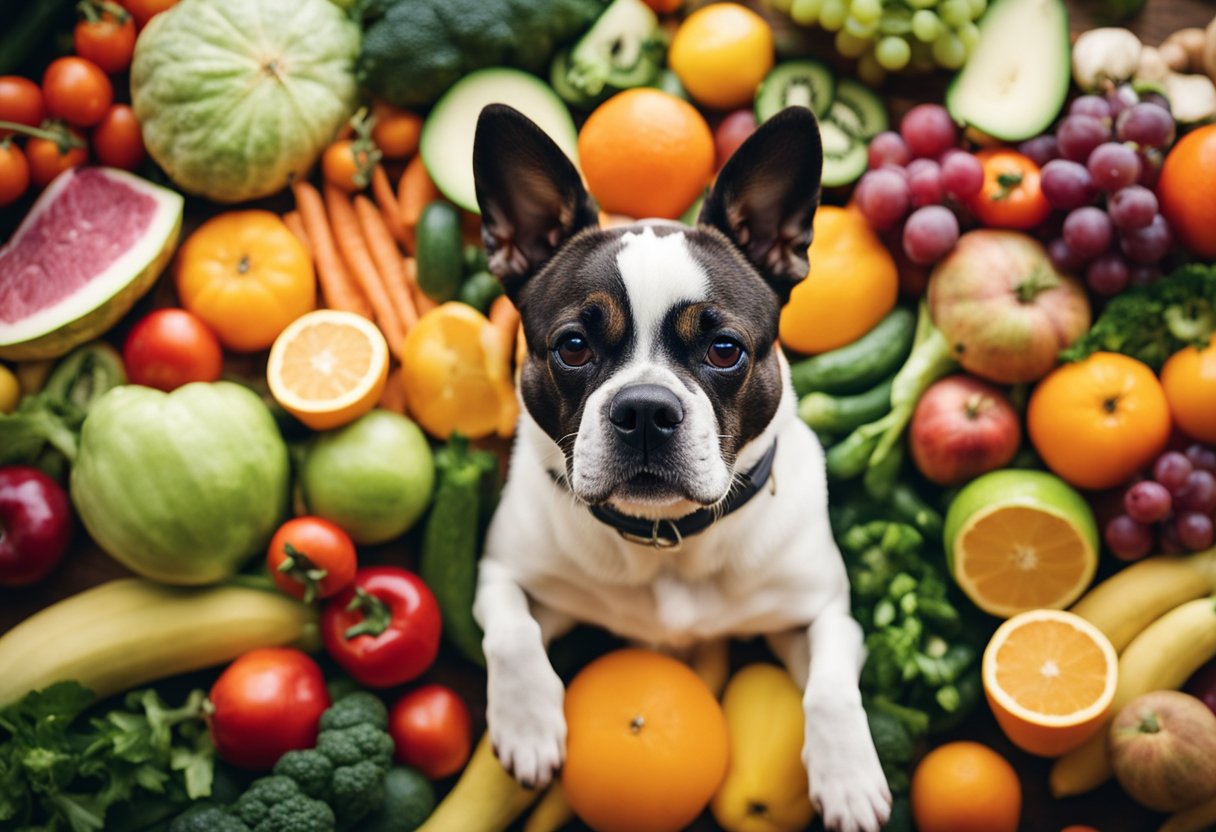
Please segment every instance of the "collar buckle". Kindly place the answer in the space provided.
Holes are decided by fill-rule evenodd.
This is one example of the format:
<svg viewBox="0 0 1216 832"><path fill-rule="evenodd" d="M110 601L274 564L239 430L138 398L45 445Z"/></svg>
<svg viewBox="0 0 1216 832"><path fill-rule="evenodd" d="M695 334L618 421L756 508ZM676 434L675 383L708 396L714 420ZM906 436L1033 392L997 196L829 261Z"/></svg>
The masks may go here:
<svg viewBox="0 0 1216 832"><path fill-rule="evenodd" d="M659 550L676 551L682 546L683 539L678 526L674 521L667 519L654 519L649 537L633 533L622 528L616 529L622 538L632 543L650 546ZM671 535L660 535L660 528L665 523L671 529Z"/></svg>

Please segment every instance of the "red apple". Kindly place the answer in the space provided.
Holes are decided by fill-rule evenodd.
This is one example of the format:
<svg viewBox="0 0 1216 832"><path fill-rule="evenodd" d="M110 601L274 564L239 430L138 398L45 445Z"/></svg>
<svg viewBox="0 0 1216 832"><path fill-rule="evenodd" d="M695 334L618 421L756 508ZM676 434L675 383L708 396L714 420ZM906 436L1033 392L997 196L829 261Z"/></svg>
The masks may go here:
<svg viewBox="0 0 1216 832"><path fill-rule="evenodd" d="M72 516L69 498L63 488L40 470L29 466L14 465L0 468L0 586L19 586L34 583L46 577L60 561L70 542L72 530Z"/></svg>
<svg viewBox="0 0 1216 832"><path fill-rule="evenodd" d="M1016 454L1021 440L1018 415L1004 393L996 387L965 374L960 374L937 381L921 397L914 412L909 429L909 447L916 466L927 479L941 485L959 485L979 475L1006 466Z"/></svg>
<svg viewBox="0 0 1216 832"><path fill-rule="evenodd" d="M741 144L753 133L757 125L753 109L748 108L734 111L725 116L718 124L714 132L714 136L716 163L715 169L720 169Z"/></svg>

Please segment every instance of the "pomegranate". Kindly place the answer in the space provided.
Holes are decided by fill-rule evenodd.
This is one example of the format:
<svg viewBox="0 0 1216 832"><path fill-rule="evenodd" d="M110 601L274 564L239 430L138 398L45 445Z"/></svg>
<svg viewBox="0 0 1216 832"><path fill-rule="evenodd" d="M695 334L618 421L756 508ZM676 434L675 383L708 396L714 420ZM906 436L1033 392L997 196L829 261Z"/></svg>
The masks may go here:
<svg viewBox="0 0 1216 832"><path fill-rule="evenodd" d="M1201 700L1180 691L1155 691L1133 699L1116 716L1110 727L1110 754L1115 776L1129 796L1148 808L1162 812L1172 812L1187 808L1216 796L1216 717Z"/></svg>
<svg viewBox="0 0 1216 832"><path fill-rule="evenodd" d="M909 447L915 465L927 479L940 485L958 485L984 473L1006 466L1016 455L1021 437L1019 417L1004 393L992 385L963 373L939 380L922 395L913 414L909 430Z"/></svg>

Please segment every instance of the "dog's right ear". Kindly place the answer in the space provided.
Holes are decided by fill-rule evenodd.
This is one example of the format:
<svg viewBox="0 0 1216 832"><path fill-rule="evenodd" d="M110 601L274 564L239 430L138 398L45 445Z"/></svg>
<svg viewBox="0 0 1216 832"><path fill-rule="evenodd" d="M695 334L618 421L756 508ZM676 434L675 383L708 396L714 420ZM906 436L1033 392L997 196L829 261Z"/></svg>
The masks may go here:
<svg viewBox="0 0 1216 832"><path fill-rule="evenodd" d="M572 162L548 135L522 113L504 104L490 104L480 112L474 140L473 165L476 193L482 216L482 233L491 272L501 280L508 295L514 297L525 281L545 264L561 244L582 229L598 225L598 212Z"/></svg>

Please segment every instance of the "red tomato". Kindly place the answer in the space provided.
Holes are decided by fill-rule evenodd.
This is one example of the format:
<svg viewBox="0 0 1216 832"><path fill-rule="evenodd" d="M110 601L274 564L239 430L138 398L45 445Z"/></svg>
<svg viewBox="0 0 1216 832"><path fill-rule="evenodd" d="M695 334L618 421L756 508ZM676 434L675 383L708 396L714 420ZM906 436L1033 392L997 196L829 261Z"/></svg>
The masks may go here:
<svg viewBox="0 0 1216 832"><path fill-rule="evenodd" d="M105 73L93 62L77 56L70 56L57 59L48 66L43 76L42 87L48 114L52 117L61 119L75 126L86 127L96 124L104 117L113 101L113 87Z"/></svg>
<svg viewBox="0 0 1216 832"><path fill-rule="evenodd" d="M218 753L225 761L242 768L261 771L269 770L283 753L292 750L312 748L316 745L319 718L331 703L321 669L308 655L294 648L263 648L246 652L226 668L211 688L208 721L211 737Z"/></svg>
<svg viewBox="0 0 1216 832"><path fill-rule="evenodd" d="M114 74L124 71L130 66L136 38L136 30L133 16L125 13L121 20L108 11L103 13L95 20L81 20L76 24L73 35L75 51L81 57L94 63L107 73Z"/></svg>
<svg viewBox="0 0 1216 832"><path fill-rule="evenodd" d="M37 187L42 188L48 184L60 173L69 168L85 164L88 160L88 154L83 137L75 131L67 130L68 137L64 143L42 138L31 138L26 141L25 154L29 165L31 182ZM68 146L69 142L76 146Z"/></svg>
<svg viewBox="0 0 1216 832"><path fill-rule="evenodd" d="M0 121L12 122L32 127L39 126L46 116L45 104L42 91L34 81L20 76L0 76ZM8 130L0 130L0 139L12 133Z"/></svg>
<svg viewBox="0 0 1216 832"><path fill-rule="evenodd" d="M134 170L142 163L146 155L139 124L130 106L126 104L114 104L92 131L91 142L95 157L99 163L127 170Z"/></svg>
<svg viewBox="0 0 1216 832"><path fill-rule="evenodd" d="M17 145L11 142L0 140L0 206L8 205L14 202L24 194L30 185L30 168L25 156Z"/></svg>
<svg viewBox="0 0 1216 832"><path fill-rule="evenodd" d="M439 648L441 625L439 607L431 591L418 576L402 568L391 566L379 566L359 569L352 585L331 599L322 612L321 628L325 646L332 657L349 675L367 687L384 688L408 682L425 672L435 660Z"/></svg>
<svg viewBox="0 0 1216 832"><path fill-rule="evenodd" d="M180 308L166 308L152 312L134 325L125 342L123 352L125 368L131 383L153 387L167 392L190 382L210 382L219 379L222 369L222 349L217 337L196 315Z"/></svg>
<svg viewBox="0 0 1216 832"><path fill-rule="evenodd" d="M987 227L1028 230L1044 222L1050 213L1050 206L1040 188L1040 169L1035 162L1023 154L1007 149L989 149L975 153L984 169L984 181L980 191L969 204L980 223Z"/></svg>
<svg viewBox="0 0 1216 832"><path fill-rule="evenodd" d="M463 700L450 688L437 684L429 684L407 693L395 703L390 712L389 731L395 743L395 756L398 762L415 767L431 780L438 780L456 773L464 766L470 755L472 742L472 731L470 714Z"/></svg>
<svg viewBox="0 0 1216 832"><path fill-rule="evenodd" d="M374 148L369 150L350 139L340 139L327 147L322 156L321 167L324 180L348 193L354 193L367 186L370 179L371 171L377 160L374 156Z"/></svg>
<svg viewBox="0 0 1216 832"><path fill-rule="evenodd" d="M153 16L175 5L179 0L119 0L120 4L134 17L137 28L142 29Z"/></svg>
<svg viewBox="0 0 1216 832"><path fill-rule="evenodd" d="M327 598L345 588L355 577L357 565L356 547L348 534L332 522L318 517L302 516L286 521L276 532L271 540L267 557L267 567L276 584L283 592L310 603L317 598Z"/></svg>

